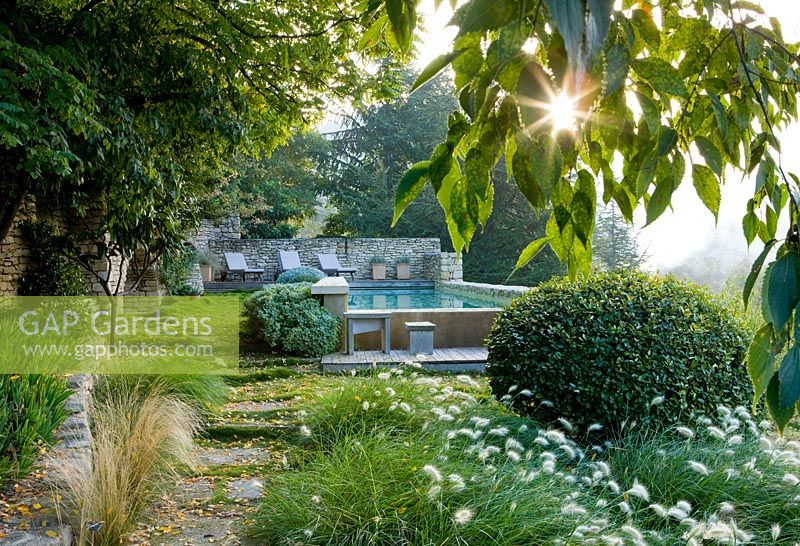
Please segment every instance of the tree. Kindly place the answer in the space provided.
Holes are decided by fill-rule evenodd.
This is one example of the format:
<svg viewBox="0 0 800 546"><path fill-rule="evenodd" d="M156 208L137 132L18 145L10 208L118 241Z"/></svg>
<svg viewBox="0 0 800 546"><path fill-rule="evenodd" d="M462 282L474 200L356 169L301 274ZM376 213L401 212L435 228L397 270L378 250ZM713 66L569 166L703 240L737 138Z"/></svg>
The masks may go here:
<svg viewBox="0 0 800 546"><path fill-rule="evenodd" d="M110 285L110 271L94 272L94 262L142 265L131 277L133 286L161 254L179 248L187 230L198 222L198 200L218 180L223 160L239 149L270 151L285 140L294 128L305 126L317 118L327 100L346 99L357 104L361 99L384 93L384 70L371 77L351 52L379 14L355 4L326 0L314 4L314 9L299 1L283 2L278 13L268 2L229 2L136 0L69 2L65 0L16 0L0 5L0 89L0 135L2 179L0 192L7 197L0 210L0 238L5 236L23 200L32 197L63 204L73 217L95 216L97 221L76 233L74 221L70 256L95 274L109 296L126 287Z"/></svg>
<svg viewBox="0 0 800 546"><path fill-rule="evenodd" d="M325 233L332 235L371 237L437 237L445 241L449 240L448 228L432 188L425 188L394 226L390 228L394 207L394 195L399 181L407 168L428 156L440 140L445 137L448 112L457 106L451 83L442 76L414 93L406 94L417 75L405 72L403 94L395 101L370 107L350 118L345 128L331 135L332 147L328 174L323 177L321 189L338 211L327 218ZM531 206L506 180L505 166L500 163L492 174L497 182L497 213L475 237L475 251L465 256L463 264L465 277L482 282L504 283L514 269L517 256L531 237L539 237L544 234L545 220L544 216L532 216ZM514 282L534 285L564 271L551 251L539 256L527 267L515 273Z"/></svg>
<svg viewBox="0 0 800 546"><path fill-rule="evenodd" d="M602 180L602 202L615 202L628 222L639 205L644 204L648 224L656 220L669 205L675 189L689 177L700 199L716 218L720 203L720 186L729 168L745 174L756 172L756 187L743 220L744 235L750 244L758 237L766 245L745 284L743 294L745 302L772 250L778 254L765 270L764 324L750 348L747 361L755 389L755 402L765 395L770 412L782 431L793 415L800 397L800 350L793 333L800 317L794 310L800 301L800 177L782 169L778 130L797 118L798 46L784 41L779 20L768 17L757 3L726 0L624 0L618 12L610 0L470 0L457 10L451 23L459 27L452 51L432 61L414 85L416 89L449 65L455 72L456 92L463 110L452 113L446 138L427 159L412 166L397 186L396 219L430 181L453 229L454 248L468 250L474 235L492 214L495 191L490 172L503 154L521 192L536 209L551 209L545 237L532 241L520 255L519 267L549 245L575 276L590 271L596 200L595 182ZM401 54L410 48L416 20L413 2L386 0L385 41ZM782 239L777 238L778 216L786 210L791 228ZM622 158L622 179L616 180L611 161Z"/></svg>
<svg viewBox="0 0 800 546"><path fill-rule="evenodd" d="M317 203L317 193L324 180L319 168L329 153L330 143L316 132L305 135L296 135L284 146L277 149L268 156L263 152L257 157L241 156L231 163L232 172L226 181L227 187L221 191L227 194L227 213L234 209L241 217L242 236L246 238L289 238L294 237L305 219L312 214Z"/></svg>
<svg viewBox="0 0 800 546"><path fill-rule="evenodd" d="M406 69L400 81L400 97L396 100L362 109L346 120L343 129L328 135L332 144L328 165L328 173L320 188L338 211L327 218L325 233L339 235L355 235L363 237L407 236L418 237L428 236L449 238L433 192L427 190L407 211L407 215L389 230L394 210L394 192L397 182L411 165L427 157L436 145L446 134L445 126L448 112L457 106L457 102L452 96L452 85L444 78L438 78L418 93L407 95L416 75Z"/></svg>
<svg viewBox="0 0 800 546"><path fill-rule="evenodd" d="M647 257L640 251L638 238L633 226L626 222L615 203L611 202L608 206L599 208L592 242L594 261L602 268L608 270L637 269L646 262Z"/></svg>

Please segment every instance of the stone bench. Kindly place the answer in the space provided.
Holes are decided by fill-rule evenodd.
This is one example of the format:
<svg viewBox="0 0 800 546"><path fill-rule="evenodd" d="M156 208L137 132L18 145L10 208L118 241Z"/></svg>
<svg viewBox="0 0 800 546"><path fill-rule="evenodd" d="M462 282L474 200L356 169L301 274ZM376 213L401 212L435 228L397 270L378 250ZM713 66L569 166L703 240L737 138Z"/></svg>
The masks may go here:
<svg viewBox="0 0 800 546"><path fill-rule="evenodd" d="M348 354L354 354L355 350L354 336L357 334L378 331L382 331L382 352L388 354L391 350L390 336L391 332L390 326L391 316L391 311L360 310L344 312L344 317L346 322L347 336L347 350Z"/></svg>
<svg viewBox="0 0 800 546"><path fill-rule="evenodd" d="M409 351L412 355L421 354L433 354L434 350L434 333L436 325L430 322L405 322L405 327L409 334Z"/></svg>

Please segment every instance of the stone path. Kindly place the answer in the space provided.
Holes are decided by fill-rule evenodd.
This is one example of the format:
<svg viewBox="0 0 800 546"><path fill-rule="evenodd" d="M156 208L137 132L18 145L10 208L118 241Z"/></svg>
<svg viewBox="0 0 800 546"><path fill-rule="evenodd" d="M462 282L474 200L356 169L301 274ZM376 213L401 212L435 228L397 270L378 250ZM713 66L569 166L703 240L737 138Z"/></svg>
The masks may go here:
<svg viewBox="0 0 800 546"><path fill-rule="evenodd" d="M248 537L246 529L254 516L264 492L264 479L271 473L287 467L285 458L286 440L297 433L293 406L296 401L293 391L299 380L279 378L247 381L235 387L228 402L205 429L205 438L199 439L196 455L197 470L191 475L187 475L153 512L147 522L134 536L133 544L141 546L188 546L214 544L229 546L254 546L259 543Z"/></svg>

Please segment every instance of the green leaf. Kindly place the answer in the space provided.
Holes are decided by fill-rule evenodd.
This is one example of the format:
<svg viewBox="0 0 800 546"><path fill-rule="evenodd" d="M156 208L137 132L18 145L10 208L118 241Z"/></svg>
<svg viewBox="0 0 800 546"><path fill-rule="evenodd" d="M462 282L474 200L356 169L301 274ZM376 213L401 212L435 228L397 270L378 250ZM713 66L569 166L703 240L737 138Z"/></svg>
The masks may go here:
<svg viewBox="0 0 800 546"><path fill-rule="evenodd" d="M706 165L692 164L693 181L696 192L705 206L711 211L717 221L721 197L719 182L711 169Z"/></svg>
<svg viewBox="0 0 800 546"><path fill-rule="evenodd" d="M786 353L781 363L779 371L780 391L780 407L782 411L795 405L800 399L800 348L795 344Z"/></svg>
<svg viewBox="0 0 800 546"><path fill-rule="evenodd" d="M780 408L780 386L778 374L774 374L767 388L767 405L770 413L778 428L782 435L786 426L790 421L794 413L794 406L784 409Z"/></svg>
<svg viewBox="0 0 800 546"><path fill-rule="evenodd" d="M584 3L583 0L545 0L548 9L557 28L563 39L570 63L574 67L581 53L581 49L583 42L585 23Z"/></svg>
<svg viewBox="0 0 800 546"><path fill-rule="evenodd" d="M647 58L635 60L633 64L634 71L643 79L649 83L655 91L662 95L672 95L682 97L686 97L688 92L678 71L672 65L661 59L654 57L647 57Z"/></svg>
<svg viewBox="0 0 800 546"><path fill-rule="evenodd" d="M531 205L538 208L543 208L545 205L545 197L543 192L539 185L534 165L534 148L533 143L529 137L522 131L518 131L515 137L516 149L512 159L512 167L514 174L514 179L519 189Z"/></svg>
<svg viewBox="0 0 800 546"><path fill-rule="evenodd" d="M415 81L411 88L412 92L433 78L442 70L461 54L464 51L454 51L449 53L440 55L433 60L424 68Z"/></svg>
<svg viewBox="0 0 800 546"><path fill-rule="evenodd" d="M458 9L449 24L459 26L459 36L473 32L480 32L492 29L497 29L512 21L518 13L518 3L514 0L472 0Z"/></svg>
<svg viewBox="0 0 800 546"><path fill-rule="evenodd" d="M778 218L776 213L772 208L768 206L766 210L765 216L766 236L767 241L775 238L777 227L777 222Z"/></svg>
<svg viewBox="0 0 800 546"><path fill-rule="evenodd" d="M517 149L512 160L515 180L520 190L533 207L543 208L550 198L552 192L560 177L561 169L561 154L558 146L549 135L543 134L532 140L520 130L515 137Z"/></svg>
<svg viewBox="0 0 800 546"><path fill-rule="evenodd" d="M613 0L588 0L588 13L585 45L588 59L593 59L597 51L602 47L609 29L613 4Z"/></svg>
<svg viewBox="0 0 800 546"><path fill-rule="evenodd" d="M436 193L437 199L445 213L448 231L455 250L459 254L466 244L460 233L458 225L451 213L452 209L452 195L453 189L462 177L461 170L457 161L452 161L450 170L446 176L441 180L440 186Z"/></svg>
<svg viewBox="0 0 800 546"><path fill-rule="evenodd" d="M455 77L454 81L457 88L467 90L465 86L473 80L479 73L484 60L482 51L479 43L471 47L463 49L459 55L452 60L452 66L455 73Z"/></svg>
<svg viewBox="0 0 800 546"><path fill-rule="evenodd" d="M748 371L755 390L753 403L754 411L756 405L767 389L772 378L775 374L774 355L771 350L772 342L772 337L774 332L771 324L764 324L756 334L748 349L747 360Z"/></svg>
<svg viewBox="0 0 800 546"><path fill-rule="evenodd" d="M708 95L711 101L717 121L717 125L721 135L725 138L728 132L728 121L725 109L717 95L710 93Z"/></svg>
<svg viewBox="0 0 800 546"><path fill-rule="evenodd" d="M645 158L637 177L636 188L637 196L642 196L646 193L654 178L659 159L656 150L652 150Z"/></svg>
<svg viewBox="0 0 800 546"><path fill-rule="evenodd" d="M532 133L538 128L540 133L551 131L549 127L545 127L542 121L549 113L546 107L554 94L552 80L537 61L531 59L520 72L517 88L522 120L526 128Z"/></svg>
<svg viewBox="0 0 800 546"><path fill-rule="evenodd" d="M659 138L656 150L658 155L663 156L669 153L673 149L677 142L677 132L670 127L662 126L659 132Z"/></svg>
<svg viewBox="0 0 800 546"><path fill-rule="evenodd" d="M514 271L518 270L523 267L535 257L544 247L548 242L548 237L544 237L530 242L520 254L514 268Z"/></svg>
<svg viewBox="0 0 800 546"><path fill-rule="evenodd" d="M798 274L800 274L800 254L791 250L782 256L770 267L765 283L768 284L767 301L770 319L776 331L781 331L789 320L793 311L800 300L800 287L798 283Z"/></svg>
<svg viewBox="0 0 800 546"><path fill-rule="evenodd" d="M424 187L429 175L430 161L425 160L414 164L404 175L397 187L395 198L395 208L392 226L395 225L404 211L417 197Z"/></svg>
<svg viewBox="0 0 800 546"><path fill-rule="evenodd" d="M404 0L385 0L386 10L398 48L400 53L406 53L409 49L411 45L413 34L413 25L415 21L415 9Z"/></svg>
<svg viewBox="0 0 800 546"><path fill-rule="evenodd" d="M720 153L714 144L708 139L702 136L698 136L694 139L697 146L706 163L719 178L722 175L723 161Z"/></svg>
<svg viewBox="0 0 800 546"><path fill-rule="evenodd" d="M477 200L477 196L468 191L466 177L459 177L455 182L450 193L450 213L457 227L457 231L467 250L475 232L479 213Z"/></svg>
<svg viewBox="0 0 800 546"><path fill-rule="evenodd" d="M743 219L742 226L743 224L743 231L747 242L749 246L758 234L760 222L756 214L752 210L747 212Z"/></svg>
<svg viewBox="0 0 800 546"><path fill-rule="evenodd" d="M634 93L642 109L643 116L650 131L654 132L658 131L661 125L661 112L655 101L651 98L640 93Z"/></svg>
<svg viewBox="0 0 800 546"><path fill-rule="evenodd" d="M658 180L656 184L656 188L647 203L646 212L646 225L650 225L654 221L664 212L671 202L671 197L674 191L673 181L672 177L665 177Z"/></svg>
<svg viewBox="0 0 800 546"><path fill-rule="evenodd" d="M379 17L361 37L357 45L358 50L362 51L376 45L385 27L388 20L388 15L384 15Z"/></svg>
<svg viewBox="0 0 800 546"><path fill-rule="evenodd" d="M747 308L752 290L756 282L765 261L770 252L777 241L773 240L766 244L762 251L754 262L744 284L743 293L743 301L745 309Z"/></svg>
<svg viewBox="0 0 800 546"><path fill-rule="evenodd" d="M621 89L628 75L631 63L631 54L627 45L620 42L613 44L606 54L606 74L604 84L605 86L604 91L605 95L610 95Z"/></svg>
<svg viewBox="0 0 800 546"><path fill-rule="evenodd" d="M596 193L594 179L585 169L581 169L578 173L578 179L572 201L571 219L576 237L586 246L591 239L594 224L596 200Z"/></svg>

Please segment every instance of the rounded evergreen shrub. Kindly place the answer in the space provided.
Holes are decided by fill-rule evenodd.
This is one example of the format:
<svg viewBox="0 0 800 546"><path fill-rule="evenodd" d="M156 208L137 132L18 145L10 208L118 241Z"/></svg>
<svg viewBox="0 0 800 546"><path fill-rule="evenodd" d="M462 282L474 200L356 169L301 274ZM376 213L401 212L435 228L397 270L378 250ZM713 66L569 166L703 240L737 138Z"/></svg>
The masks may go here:
<svg viewBox="0 0 800 546"><path fill-rule="evenodd" d="M748 342L746 331L737 319L705 290L671 277L661 278L637 272L599 274L578 282L558 280L543 284L517 299L496 318L488 340L489 355L487 368L493 393L499 398L505 397L517 411L550 421L563 417L585 429L591 423L602 423L606 432L617 432L634 422L660 426L686 420L693 411L710 414L720 404L746 404L751 398L751 388L743 361Z"/></svg>
<svg viewBox="0 0 800 546"><path fill-rule="evenodd" d="M267 349L282 353L303 356L319 356L333 352L338 345L340 321L328 312L311 293L310 283L296 283L272 285L256 292L244 302L245 314L251 334L265 343Z"/></svg>
<svg viewBox="0 0 800 546"><path fill-rule="evenodd" d="M301 267L293 268L283 272L278 277L277 282L283 284L307 282L313 284L326 277L325 273L317 268L302 266Z"/></svg>

